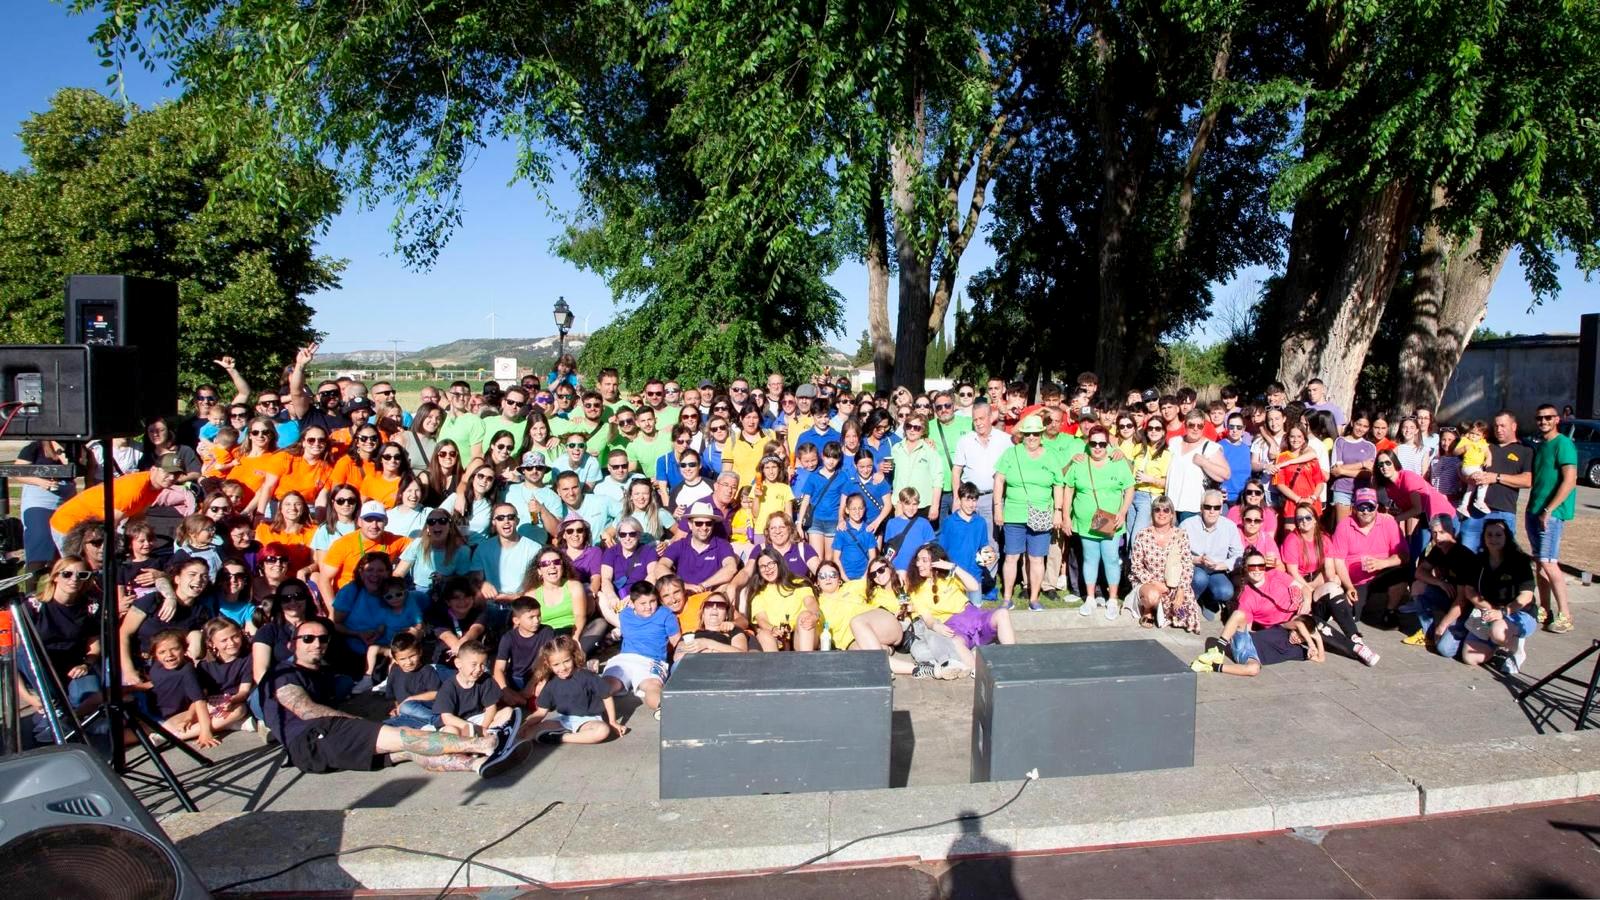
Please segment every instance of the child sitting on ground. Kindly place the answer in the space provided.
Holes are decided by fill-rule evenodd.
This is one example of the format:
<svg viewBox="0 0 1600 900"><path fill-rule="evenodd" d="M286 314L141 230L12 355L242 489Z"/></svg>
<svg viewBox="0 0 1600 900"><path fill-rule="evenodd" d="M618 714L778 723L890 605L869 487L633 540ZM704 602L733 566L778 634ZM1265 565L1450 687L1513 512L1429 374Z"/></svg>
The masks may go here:
<svg viewBox="0 0 1600 900"><path fill-rule="evenodd" d="M443 681L434 700L433 711L439 718L438 730L466 737L478 736L480 728L483 732L508 726L514 731L521 722L520 712L501 703L501 689L492 678L487 677L489 655L486 647L478 640L467 640L456 649L456 675Z"/></svg>
<svg viewBox="0 0 1600 900"><path fill-rule="evenodd" d="M212 719L196 670L186 654L187 634L177 629L166 629L153 636L151 647L152 665L149 675L157 715L167 729L180 739L191 740L200 748L205 749L217 746L221 742L214 736Z"/></svg>
<svg viewBox="0 0 1600 900"><path fill-rule="evenodd" d="M667 657L679 640L680 627L676 615L660 605L655 587L648 581L640 580L630 586L629 605L619 615L622 637L622 652L610 660L602 674L612 694L628 691L638 694L659 720L662 689L668 673Z"/></svg>
<svg viewBox="0 0 1600 900"><path fill-rule="evenodd" d="M531 720L545 726L536 739L543 744L573 743L594 744L607 740L612 734L623 735L629 730L617 720L615 704L606 682L600 676L586 669L583 650L571 635L561 635L544 646L534 681L544 683L538 694Z"/></svg>
<svg viewBox="0 0 1600 900"><path fill-rule="evenodd" d="M1470 476L1482 471L1489 461L1490 453L1487 435L1489 427L1485 420L1475 420L1470 425L1463 423L1460 435L1453 452L1461 459L1462 484L1470 484ZM1465 491L1458 510L1462 516L1468 516L1473 510L1486 514L1491 511L1486 502L1487 485L1479 485Z"/></svg>
<svg viewBox="0 0 1600 900"><path fill-rule="evenodd" d="M201 686L214 731L222 731L237 725L246 730L254 730L247 703L253 686L251 657L244 655L245 632L234 622L226 618L216 617L207 622L203 632L208 655L198 665Z"/></svg>
<svg viewBox="0 0 1600 900"><path fill-rule="evenodd" d="M493 678L502 690L501 702L508 706L526 707L530 699L536 696L541 685L532 679L542 651L555 636L554 629L541 624L541 605L532 596L521 596L510 604L512 627L500 638L494 663Z"/></svg>
<svg viewBox="0 0 1600 900"><path fill-rule="evenodd" d="M389 655L389 645L398 634L409 633L420 637L423 629L423 613L414 593L410 591L403 579L391 576L383 581L380 588L383 604L371 620L378 632L366 649L366 674L354 687L354 693L365 693L376 689L375 679L379 661Z"/></svg>
<svg viewBox="0 0 1600 900"><path fill-rule="evenodd" d="M240 455L238 444L239 435L238 430L230 426L223 426L218 428L210 443L202 446L198 453L203 463L202 477L226 478L238 464Z"/></svg>
<svg viewBox="0 0 1600 900"><path fill-rule="evenodd" d="M393 635L388 648L391 664L385 684L385 692L393 704L385 724L399 727L426 728L438 728L439 721L433 710L433 703L442 684L442 678L438 668L422 661L421 641L417 635L407 630Z"/></svg>

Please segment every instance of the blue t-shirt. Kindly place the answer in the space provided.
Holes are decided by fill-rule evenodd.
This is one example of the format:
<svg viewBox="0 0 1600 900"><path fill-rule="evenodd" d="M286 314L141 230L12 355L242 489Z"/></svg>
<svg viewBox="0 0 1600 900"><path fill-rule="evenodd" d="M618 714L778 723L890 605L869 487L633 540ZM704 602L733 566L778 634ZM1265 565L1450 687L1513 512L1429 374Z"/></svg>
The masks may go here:
<svg viewBox="0 0 1600 900"><path fill-rule="evenodd" d="M964 519L958 511L942 517L938 537L938 544L944 548L953 563L981 582L984 568L977 562L977 553L990 543L987 524L982 518L975 516L969 520Z"/></svg>
<svg viewBox="0 0 1600 900"><path fill-rule="evenodd" d="M865 499L865 521L870 522L878 517L889 503L893 484L887 479L879 480L876 476L864 482L860 481L858 476L852 471L852 485L848 493L862 495Z"/></svg>
<svg viewBox="0 0 1600 900"><path fill-rule="evenodd" d="M814 427L809 428L796 439L795 450L798 455L798 449L809 444L815 446L819 454L828 442L841 442L842 438L839 432L830 426L827 431L819 433Z"/></svg>
<svg viewBox="0 0 1600 900"><path fill-rule="evenodd" d="M1228 503L1234 503L1252 475L1251 444L1245 440L1237 443L1225 439L1217 442L1230 469L1230 477L1220 486Z"/></svg>
<svg viewBox="0 0 1600 900"><path fill-rule="evenodd" d="M877 447L872 446L870 438L862 438L861 449L872 455L874 471L879 471L882 462L890 458L893 446L901 441L900 436L890 431L880 441Z"/></svg>
<svg viewBox="0 0 1600 900"><path fill-rule="evenodd" d="M843 571L844 577L848 580L858 579L864 576L868 567L870 551L876 546L877 536L863 527L859 528L847 522L845 526L837 530L834 536L832 545L836 554L836 559Z"/></svg>
<svg viewBox="0 0 1600 900"><path fill-rule="evenodd" d="M902 532L906 532L904 539L895 551L892 562L896 570L903 573L907 570L917 551L924 545L935 540L935 534L932 526L927 519L919 515L909 520L898 516L893 517L885 524L884 543L886 548L900 536Z"/></svg>
<svg viewBox="0 0 1600 900"><path fill-rule="evenodd" d="M669 493L685 480L675 452L668 452L657 459L655 466L655 479L666 484Z"/></svg>
<svg viewBox="0 0 1600 900"><path fill-rule="evenodd" d="M838 522L841 499L853 491L855 479L853 474L836 468L834 476L826 475L819 471L811 473L804 486L804 496L810 499L812 522L816 524Z"/></svg>
<svg viewBox="0 0 1600 900"><path fill-rule="evenodd" d="M659 605L651 616L641 619L630 605L623 608L619 615L619 621L622 634L622 652L640 655L659 661L665 661L671 636L680 633L678 617L664 606Z"/></svg>

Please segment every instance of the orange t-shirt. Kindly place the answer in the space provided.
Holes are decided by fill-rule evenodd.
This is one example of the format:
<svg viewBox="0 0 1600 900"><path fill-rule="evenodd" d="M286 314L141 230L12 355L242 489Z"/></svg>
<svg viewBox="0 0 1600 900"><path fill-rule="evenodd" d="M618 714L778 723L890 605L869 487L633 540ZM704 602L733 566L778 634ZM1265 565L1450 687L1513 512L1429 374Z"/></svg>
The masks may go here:
<svg viewBox="0 0 1600 900"><path fill-rule="evenodd" d="M360 492L365 500L376 500L382 503L386 509L394 507L397 503L397 498L400 482L398 477L391 479L377 472L366 475L359 486Z"/></svg>
<svg viewBox="0 0 1600 900"><path fill-rule="evenodd" d="M359 487L368 476L378 472L379 466L377 462L362 462L355 455L351 454L340 458L333 466L330 486L349 484Z"/></svg>
<svg viewBox="0 0 1600 900"><path fill-rule="evenodd" d="M301 456L292 456L286 473L282 475L274 491L274 498L280 500L291 491L298 491L309 505L315 504L318 497L324 489L331 487L334 483L332 479L334 465L324 460L309 461Z"/></svg>
<svg viewBox="0 0 1600 900"><path fill-rule="evenodd" d="M350 582L362 557L367 553L378 550L384 550L394 562L410 543L408 538L384 531L376 541L369 541L358 531L339 538L332 543L325 552L322 565L336 568L334 587L336 591Z"/></svg>
<svg viewBox="0 0 1600 900"><path fill-rule="evenodd" d="M236 466L229 475L229 479L244 484L251 496L261 490L267 476L275 476L281 479L289 467L290 455L283 451L276 451L255 456L241 455Z"/></svg>
<svg viewBox="0 0 1600 900"><path fill-rule="evenodd" d="M240 459L241 453L241 448L237 446L225 448L213 444L207 451L210 456L210 461L204 466L202 474L207 475L225 475L231 471L230 467Z"/></svg>
<svg viewBox="0 0 1600 900"><path fill-rule="evenodd" d="M314 526L309 525L294 533L273 530L268 522L262 522L256 526L256 538L264 547L272 543L279 543L284 547L289 557L291 571L297 571L311 564L314 555L310 545L316 530Z"/></svg>
<svg viewBox="0 0 1600 900"><path fill-rule="evenodd" d="M50 528L64 534L80 523L103 519L105 498L103 483L79 492L55 510L50 519ZM127 474L115 478L112 489L113 508L125 518L136 516L154 503L162 491L151 486L150 473L146 471Z"/></svg>
<svg viewBox="0 0 1600 900"><path fill-rule="evenodd" d="M687 634L700 629L701 614L702 608L706 600L712 596L713 592L708 591L695 594L687 597L683 609L676 614L680 625L680 632Z"/></svg>

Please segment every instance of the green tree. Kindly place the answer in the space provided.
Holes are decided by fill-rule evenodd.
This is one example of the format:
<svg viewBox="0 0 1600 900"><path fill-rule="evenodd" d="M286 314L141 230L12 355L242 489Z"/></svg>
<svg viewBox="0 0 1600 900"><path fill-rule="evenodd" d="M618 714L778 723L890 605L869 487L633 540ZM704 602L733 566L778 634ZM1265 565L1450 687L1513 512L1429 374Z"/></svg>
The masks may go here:
<svg viewBox="0 0 1600 900"><path fill-rule="evenodd" d="M85 273L143 275L177 283L180 296L178 347L180 379L190 385L220 377L212 359L229 353L253 384L277 384L282 362L315 336L306 295L336 287L343 262L314 254L314 236L339 209L339 195L327 170L280 154L270 173L294 189L300 201L292 208L264 208L223 177L239 148L209 140L195 111L183 103L167 103L149 110L127 109L93 90L69 89L56 93L48 109L25 120L20 133L30 165L0 177L0 338L15 342L56 342L62 340L62 291L68 274Z"/></svg>

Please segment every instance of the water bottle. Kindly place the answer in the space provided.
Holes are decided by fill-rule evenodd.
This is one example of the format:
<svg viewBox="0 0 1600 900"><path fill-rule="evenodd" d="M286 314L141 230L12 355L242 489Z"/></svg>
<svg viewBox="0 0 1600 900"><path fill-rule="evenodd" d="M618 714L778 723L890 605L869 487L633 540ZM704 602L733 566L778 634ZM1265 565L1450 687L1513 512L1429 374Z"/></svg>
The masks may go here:
<svg viewBox="0 0 1600 900"><path fill-rule="evenodd" d="M821 631L820 642L820 649L823 651L831 651L834 646L833 637L825 621L820 624Z"/></svg>

